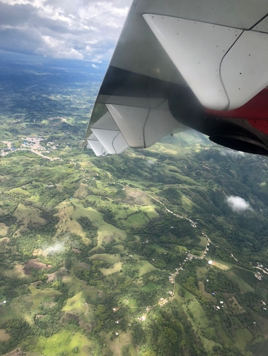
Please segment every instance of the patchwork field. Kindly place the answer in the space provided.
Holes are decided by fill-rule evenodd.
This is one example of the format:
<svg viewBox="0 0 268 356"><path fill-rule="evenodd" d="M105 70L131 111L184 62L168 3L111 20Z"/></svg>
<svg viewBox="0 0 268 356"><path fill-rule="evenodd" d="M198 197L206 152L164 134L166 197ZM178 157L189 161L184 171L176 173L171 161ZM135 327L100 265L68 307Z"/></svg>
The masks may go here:
<svg viewBox="0 0 268 356"><path fill-rule="evenodd" d="M267 158L238 154L215 146L194 131L168 137L146 150L128 150L122 155L97 158L89 151L82 151L81 144L90 112L100 82L85 71L75 75L63 69L35 67L24 70L14 64L11 71L20 75L20 85L4 74L7 70L0 61L0 86L2 104L0 118L0 355L21 354L28 356L90 355L95 356L204 356L266 356L268 333L268 223L268 185ZM227 197L238 196L245 199L250 208L244 211L233 211L227 203ZM42 88L36 81L38 72L44 82Z"/></svg>

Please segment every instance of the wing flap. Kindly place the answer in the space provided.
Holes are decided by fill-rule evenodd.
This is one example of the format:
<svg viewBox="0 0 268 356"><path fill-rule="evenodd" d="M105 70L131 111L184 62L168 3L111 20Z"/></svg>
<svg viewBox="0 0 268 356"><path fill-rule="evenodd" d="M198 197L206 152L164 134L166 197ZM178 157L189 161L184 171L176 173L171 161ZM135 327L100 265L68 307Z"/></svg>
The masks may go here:
<svg viewBox="0 0 268 356"><path fill-rule="evenodd" d="M200 130L198 119L207 109L226 110L235 107L236 101L240 103L245 100L228 88L228 82L237 85L241 77L234 82L232 74L225 74L225 68L236 50L236 46L243 37L245 32L256 31L256 25L267 13L266 1L236 0L225 1L219 0L206 0L204 4L197 0L172 0L168 1L158 0L134 0L127 19L93 109L85 142L99 154L112 154L123 152L126 147L141 148L148 147L167 134L186 129L181 123L191 126L191 116L197 111L195 129ZM258 48L254 51L258 52L257 62L260 60L265 62L268 56ZM256 77L259 81L256 85L257 91L265 85L259 71ZM266 41L257 41L267 47ZM250 97L245 94L246 101ZM266 22L262 27L266 28ZM178 105L172 105L177 101ZM255 93L254 89L250 95Z"/></svg>
<svg viewBox="0 0 268 356"><path fill-rule="evenodd" d="M94 134L91 134L88 140L87 141L87 148L88 148L92 149L96 156L106 156L107 154L106 150Z"/></svg>

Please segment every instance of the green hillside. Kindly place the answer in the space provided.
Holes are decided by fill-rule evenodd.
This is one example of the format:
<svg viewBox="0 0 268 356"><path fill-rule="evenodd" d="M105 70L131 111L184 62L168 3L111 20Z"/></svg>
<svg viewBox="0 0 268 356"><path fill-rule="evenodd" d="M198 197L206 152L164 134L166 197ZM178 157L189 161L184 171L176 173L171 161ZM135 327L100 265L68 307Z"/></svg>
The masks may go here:
<svg viewBox="0 0 268 356"><path fill-rule="evenodd" d="M0 123L0 355L16 350L14 354L56 356L64 355L147 356L242 355L249 356L266 355L268 331L268 312L266 308L268 285L268 175L266 158L233 152L214 145L201 135L191 132L165 138L148 150L127 150L123 155L98 158L90 151L83 151L80 147L98 83L68 83L68 87L48 82L42 96L33 96L35 89L34 80L25 81L21 89L13 90L15 84L5 77L0 84L5 90L2 98L4 103ZM235 212L231 208L230 196L244 198L245 205L235 205ZM25 99L31 96L30 110L25 109Z"/></svg>

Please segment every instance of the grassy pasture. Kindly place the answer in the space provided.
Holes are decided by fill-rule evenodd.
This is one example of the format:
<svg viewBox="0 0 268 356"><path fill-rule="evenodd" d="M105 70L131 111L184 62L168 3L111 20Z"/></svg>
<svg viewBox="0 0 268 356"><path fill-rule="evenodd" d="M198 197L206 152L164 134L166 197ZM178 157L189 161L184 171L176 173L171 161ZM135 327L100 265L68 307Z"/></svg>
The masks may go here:
<svg viewBox="0 0 268 356"><path fill-rule="evenodd" d="M6 193L13 194L17 194L27 196L31 194L26 190L20 187L16 188L15 188L11 190L8 192Z"/></svg>
<svg viewBox="0 0 268 356"><path fill-rule="evenodd" d="M223 263L223 261L215 260L213 260L213 264L212 265L224 271L226 271L230 269L229 265L227 263Z"/></svg>
<svg viewBox="0 0 268 356"><path fill-rule="evenodd" d="M188 304L188 307L193 316L194 321L198 326L199 327L203 329L209 327L209 322L205 312L200 304L196 299L192 299Z"/></svg>
<svg viewBox="0 0 268 356"><path fill-rule="evenodd" d="M67 299L66 303L62 310L63 311L72 311L81 314L86 312L85 299L84 293L81 290L79 293L75 295L71 298Z"/></svg>
<svg viewBox="0 0 268 356"><path fill-rule="evenodd" d="M264 318L258 314L254 312L253 314L255 322L256 322L258 326L261 330L267 339L268 339L268 326L267 319Z"/></svg>
<svg viewBox="0 0 268 356"><path fill-rule="evenodd" d="M205 278L208 271L209 270L208 267L198 267L197 269L196 267L197 278L201 280Z"/></svg>
<svg viewBox="0 0 268 356"><path fill-rule="evenodd" d="M125 189L126 194L130 201L131 202L138 205L145 205L149 206L151 203L151 198L149 197L143 192L134 188L127 186Z"/></svg>
<svg viewBox="0 0 268 356"><path fill-rule="evenodd" d="M207 355L210 356L214 356L215 354L215 352L213 350L214 346L219 346L221 345L212 340L206 338L202 336L200 336L200 338L202 342L202 343Z"/></svg>
<svg viewBox="0 0 268 356"><path fill-rule="evenodd" d="M236 330L235 334L235 338L236 342L235 341L235 346L242 351L245 350L248 344L251 340L252 339L252 335L249 330L245 328L240 328L242 329Z"/></svg>
<svg viewBox="0 0 268 356"><path fill-rule="evenodd" d="M122 243L122 241L124 241L126 237L126 232L117 228L110 224L104 223L103 224L98 231L98 243L97 247L102 247L107 243L115 241L117 243Z"/></svg>
<svg viewBox="0 0 268 356"><path fill-rule="evenodd" d="M0 223L0 237L3 237L7 235L9 227L3 223Z"/></svg>
<svg viewBox="0 0 268 356"><path fill-rule="evenodd" d="M70 331L64 330L48 338L40 337L36 345L35 350L38 355L51 356L56 356L62 354L70 355L74 354L74 349L76 355L83 356L89 356L89 348L92 344L85 335L78 332L74 333Z"/></svg>
<svg viewBox="0 0 268 356"><path fill-rule="evenodd" d="M49 303L54 302L54 298L62 293L52 288L41 289L37 289L35 286L31 285L29 288L31 292L31 297L33 305L32 308L38 310L40 307L41 303Z"/></svg>
<svg viewBox="0 0 268 356"><path fill-rule="evenodd" d="M87 196L88 192L87 185L83 183L80 183L79 187L74 194L74 197L77 198L83 198Z"/></svg>
<svg viewBox="0 0 268 356"><path fill-rule="evenodd" d="M58 205L58 212L56 215L59 219L59 221L57 225L57 232L56 236L61 234L72 233L81 237L83 242L84 242L87 246L90 242L88 238L86 238L84 230L74 217L76 209L75 208L70 202L63 202Z"/></svg>
<svg viewBox="0 0 268 356"><path fill-rule="evenodd" d="M254 356L266 356L267 354L268 345L268 341L267 339L265 340L260 340L258 343L258 341L255 343L250 347L250 351L252 352Z"/></svg>
<svg viewBox="0 0 268 356"><path fill-rule="evenodd" d="M205 248L207 244L207 238L205 236L201 235L197 236L199 237L200 241L198 245L202 247L203 248Z"/></svg>
<svg viewBox="0 0 268 356"><path fill-rule="evenodd" d="M156 284L152 282L148 282L147 284L143 286L142 291L147 292L151 292L156 290L160 288L160 287L156 285Z"/></svg>
<svg viewBox="0 0 268 356"><path fill-rule="evenodd" d="M16 231L15 236L20 236L22 232L27 230L30 223L32 223L36 225L42 225L46 223L46 220L40 217L40 213L38 209L36 208L28 207L20 203L19 203L13 215L16 217L18 226L20 226L20 228Z"/></svg>
<svg viewBox="0 0 268 356"><path fill-rule="evenodd" d="M238 275L231 271L229 271L227 275L228 275L228 279L229 277L232 281L237 283L242 292L246 293L247 292L254 292L254 289L247 283L241 278Z"/></svg>
<svg viewBox="0 0 268 356"><path fill-rule="evenodd" d="M158 215L155 210L154 206L150 205L137 205L132 203L131 205L127 204L119 204L115 201L110 199L111 200L105 200L101 197L94 196L90 196L86 198L88 202L93 203L96 208L102 208L109 209L113 214L116 221L124 228L139 228L145 225L149 220L153 218L158 217Z"/></svg>
<svg viewBox="0 0 268 356"><path fill-rule="evenodd" d="M114 339L112 342L111 339L112 333L108 333L106 336L106 340L108 348L109 351L110 349L113 353L113 356L121 356L123 348L126 346L132 345L132 337L130 331L126 332L119 332L119 333L118 337L114 338ZM132 346L130 356L135 356L138 354Z"/></svg>
<svg viewBox="0 0 268 356"><path fill-rule="evenodd" d="M93 261L96 260L101 260L105 262L112 264L110 265L115 265L113 264L120 262L121 259L119 255L101 254L95 254L89 257L89 259Z"/></svg>
<svg viewBox="0 0 268 356"><path fill-rule="evenodd" d="M7 333L5 329L0 329L0 341L4 341L5 342L9 340L10 339L10 335Z"/></svg>
<svg viewBox="0 0 268 356"><path fill-rule="evenodd" d="M105 276L108 276L112 274L117 273L122 269L122 262L118 262L114 264L113 267L109 268L100 268L101 273Z"/></svg>
<svg viewBox="0 0 268 356"><path fill-rule="evenodd" d="M53 132L49 131L51 121L45 116L35 125L27 119L27 133L31 133L43 121L47 141L57 141L57 149L50 154L61 157L61 161L50 162L32 153L13 153L0 160L1 172L1 190L0 215L14 214L4 226L0 221L0 236L8 236L10 240L7 245L0 238L1 250L8 261L1 268L2 277L13 279L16 295L12 297L12 291L1 285L0 294L9 301L1 310L1 322L14 318L23 318L29 322L34 333L26 337L25 345L34 340L32 350L24 350L30 356L45 355L120 355L143 356L150 347L156 344L157 326L149 323L151 315L155 322L171 319L183 320L184 335L190 337L178 340L176 352L187 356L195 353L190 351L189 343L202 341L205 351L200 347L200 353L215 356L214 346L223 345L232 348L234 343L228 333L232 329L240 354L246 356L246 344L242 338L250 340L251 334L246 332L247 324L252 316L256 321L259 335L263 332L267 336L267 320L257 315L245 315L242 297L240 308L233 294L223 293L215 297L205 292L206 276L210 268L206 261L194 259L183 266L184 271L176 278L175 295L163 308L157 305L157 298L169 298L168 291L173 290L165 270L174 272L181 262L186 249L201 256L207 241L200 233L203 228L214 244L233 252L236 257L240 258L229 235L234 228L238 234L235 214L228 216L227 208L220 199L221 193L233 194L229 187L238 194L247 198L254 207L262 207L250 188L236 185L240 178L238 173L233 174L236 181L225 179L229 171L235 164L231 159L221 168L219 162L221 158L213 149L205 151L201 141L195 145L188 136L170 138L145 151L128 151L121 156L96 158L89 152L82 153L74 133L67 123L81 128L85 122L85 116L67 117L63 119L66 125L58 127L60 119L53 121ZM161 200L173 211L199 221L196 230L196 241L183 232L179 242L182 246L176 246L166 241L159 242L148 234L149 243L145 250L141 244L147 238L142 229L152 219L165 216L164 208L148 196L146 192ZM222 257L223 261L215 259L215 265L239 285L241 294L259 287L260 297L267 302L264 285L266 281L265 275L261 283L254 281L254 274L236 270ZM40 226L36 234L31 230L30 221L41 226L41 208L57 214L59 221L55 227L58 232L43 234ZM35 317L36 313L41 324L49 319L49 311L55 312L61 331L55 331L55 335L44 338L42 333L36 333ZM36 270L29 276L25 276L23 269L33 251L43 263L52 263L51 271ZM66 241L64 252L46 257L41 249L45 241L50 244L54 240ZM89 286L87 280L91 265L102 266L98 260L106 263L95 274L94 286ZM137 346L134 340L136 326L138 332L145 335L146 344ZM56 275L62 267L67 271L47 285L47 272ZM190 275L195 282L191 294L182 287ZM20 238L13 238L14 216L21 227L17 236L24 232ZM224 301L224 308L217 313L214 309L214 304L219 302L220 298ZM110 317L113 307L117 308L119 326ZM100 304L109 309L102 315L97 315L96 311ZM151 309L144 324L138 318L145 314L147 305ZM164 192L167 187L179 192L177 197ZM57 100L68 100L68 95L50 96ZM156 268L159 257L163 258L165 267ZM229 317L236 322L234 330L228 325ZM83 107L75 99L72 103L76 110ZM267 177L261 177L261 181L254 180L255 188ZM255 259L265 264L260 253ZM174 222L183 225L183 221L174 217ZM94 225L94 234L85 228ZM6 137L12 137L6 124ZM185 142L190 142L192 147L183 147ZM64 109L61 115L65 116L68 110ZM77 323L70 322L72 315ZM90 336L95 343L87 338L92 328ZM259 304L253 311L261 309ZM181 343L183 350L178 352ZM24 347L24 341L18 347ZM86 246L81 246L81 239ZM60 286L62 294L57 291ZM62 309L57 307L63 303Z"/></svg>
<svg viewBox="0 0 268 356"><path fill-rule="evenodd" d="M125 239L126 235L125 231L119 229L110 224L106 223L103 219L103 215L96 210L92 208L84 208L82 204L73 198L72 203L75 208L72 213L73 220L77 220L81 217L85 217L89 218L94 225L98 227L98 243L97 248L102 247L106 243L112 241L120 242L120 241Z"/></svg>
<svg viewBox="0 0 268 356"><path fill-rule="evenodd" d="M64 277L63 278L63 282L67 284L68 287L70 292L74 295L81 295L82 300L87 299L89 299L91 304L98 304L100 299L103 295L103 291L93 286L89 286L85 281L80 280L77 278L73 276L66 276ZM82 294L79 293L82 292Z"/></svg>
<svg viewBox="0 0 268 356"><path fill-rule="evenodd" d="M18 264L14 266L13 269L7 270L5 270L3 274L7 277L10 278L27 279L28 277L24 272L23 267L24 269L24 266L20 264Z"/></svg>
<svg viewBox="0 0 268 356"><path fill-rule="evenodd" d="M254 272L246 270L241 268L235 267L233 267L232 270L235 274L239 277L254 289L255 289L257 284L258 284L258 280L255 278L254 273Z"/></svg>
<svg viewBox="0 0 268 356"><path fill-rule="evenodd" d="M146 225L149 221L147 217L141 212L138 212L130 216L125 220L121 220L121 222L124 227L133 228L141 228L141 227Z"/></svg>
<svg viewBox="0 0 268 356"><path fill-rule="evenodd" d="M144 275L153 271L157 270L157 268L152 265L152 264L145 260L140 260L138 264L139 271L139 275L140 277Z"/></svg>
<svg viewBox="0 0 268 356"><path fill-rule="evenodd" d="M233 342L227 335L221 323L221 320L219 315L216 315L214 319L214 322L216 325L217 334L221 341L225 347L231 347L233 343Z"/></svg>

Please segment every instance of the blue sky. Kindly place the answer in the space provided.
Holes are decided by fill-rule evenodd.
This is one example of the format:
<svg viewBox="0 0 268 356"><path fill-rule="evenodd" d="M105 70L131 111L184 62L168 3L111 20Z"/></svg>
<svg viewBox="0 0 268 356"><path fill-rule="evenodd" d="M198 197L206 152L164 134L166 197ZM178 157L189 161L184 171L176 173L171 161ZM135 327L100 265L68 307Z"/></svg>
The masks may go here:
<svg viewBox="0 0 268 356"><path fill-rule="evenodd" d="M86 60L91 62L93 67L98 67L102 62L110 59L118 39L132 0L108 0L104 1L90 0L0 0L0 49L7 51L27 54L31 54L54 58Z"/></svg>

